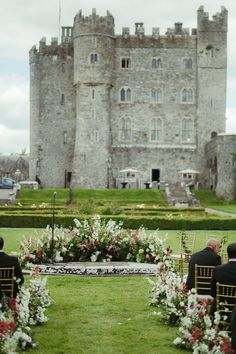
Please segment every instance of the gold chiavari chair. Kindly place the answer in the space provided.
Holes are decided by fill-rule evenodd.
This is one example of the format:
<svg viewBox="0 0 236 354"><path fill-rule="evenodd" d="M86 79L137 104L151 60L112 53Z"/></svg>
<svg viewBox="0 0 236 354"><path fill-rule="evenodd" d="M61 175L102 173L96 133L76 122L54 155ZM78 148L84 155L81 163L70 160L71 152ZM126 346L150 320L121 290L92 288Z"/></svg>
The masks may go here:
<svg viewBox="0 0 236 354"><path fill-rule="evenodd" d="M179 236L180 236L180 241L179 245L180 253L172 256L175 262L177 270L178 270L182 279L183 279L186 274L188 273L188 269L189 263L191 256L194 252L195 242L196 238L196 234L190 231L189 232L185 231L182 231Z"/></svg>
<svg viewBox="0 0 236 354"><path fill-rule="evenodd" d="M211 280L213 272L214 266L210 266L198 265L196 263L195 268L195 279L194 277L195 282L195 286L194 286L197 291L199 298L212 298L210 294L211 292Z"/></svg>
<svg viewBox="0 0 236 354"><path fill-rule="evenodd" d="M0 268L0 288L3 294L8 297L11 298L13 298L14 288L14 267L9 267L7 268Z"/></svg>
<svg viewBox="0 0 236 354"><path fill-rule="evenodd" d="M230 320L231 314L236 302L236 285L228 285L217 283L216 288L216 309L220 314L222 319L220 325L221 323L221 327L227 330L231 329L230 328Z"/></svg>

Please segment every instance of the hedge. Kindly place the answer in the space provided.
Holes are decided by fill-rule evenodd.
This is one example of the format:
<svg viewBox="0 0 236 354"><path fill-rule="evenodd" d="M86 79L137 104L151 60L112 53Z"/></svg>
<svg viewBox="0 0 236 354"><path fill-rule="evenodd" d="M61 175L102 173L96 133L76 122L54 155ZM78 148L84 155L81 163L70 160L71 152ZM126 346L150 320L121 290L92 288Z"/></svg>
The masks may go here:
<svg viewBox="0 0 236 354"><path fill-rule="evenodd" d="M159 216L146 217L144 216L136 216L113 215L109 216L100 216L103 220L107 221L111 219L119 222L119 221L123 222L123 226L126 228L136 229L141 226L151 230L159 229L162 230L236 230L236 218L228 217L184 217L180 218L176 217L170 218ZM39 214L30 215L0 214L0 227L25 228L44 228L52 223L52 215L37 215ZM75 217L81 220L91 218L91 215L78 217L69 215L56 215L55 222L58 226L68 227L74 225L74 219Z"/></svg>

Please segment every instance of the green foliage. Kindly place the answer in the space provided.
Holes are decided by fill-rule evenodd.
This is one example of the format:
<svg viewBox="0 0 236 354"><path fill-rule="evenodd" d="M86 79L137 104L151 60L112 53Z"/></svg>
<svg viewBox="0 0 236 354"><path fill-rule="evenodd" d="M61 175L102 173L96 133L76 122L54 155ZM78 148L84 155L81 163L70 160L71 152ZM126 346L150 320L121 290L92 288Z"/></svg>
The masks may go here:
<svg viewBox="0 0 236 354"><path fill-rule="evenodd" d="M104 215L101 219L107 221L111 219L118 222L122 221L125 228L136 229L142 226L150 230L160 229L163 230L236 230L236 218L219 216L212 216L208 215L200 217L195 216L191 217L182 215L183 216L172 216L171 218L167 216L136 216L114 215ZM39 214L6 214L0 213L0 227L25 228L43 228L52 223L52 218L50 214L41 215ZM67 215L57 214L55 218L55 223L60 226L67 227L73 225L74 217L81 221L88 218L90 215L77 216L79 215Z"/></svg>

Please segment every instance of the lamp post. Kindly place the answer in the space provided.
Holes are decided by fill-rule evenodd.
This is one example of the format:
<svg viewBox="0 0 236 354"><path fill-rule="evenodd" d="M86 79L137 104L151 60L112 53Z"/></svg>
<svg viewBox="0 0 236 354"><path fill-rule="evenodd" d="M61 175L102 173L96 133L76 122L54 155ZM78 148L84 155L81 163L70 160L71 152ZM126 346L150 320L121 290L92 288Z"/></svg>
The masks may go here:
<svg viewBox="0 0 236 354"><path fill-rule="evenodd" d="M55 192L52 194L51 203L52 219L51 229L52 229L51 246L52 254L53 252L54 242L54 238L55 222L55 206L56 196L57 192Z"/></svg>
<svg viewBox="0 0 236 354"><path fill-rule="evenodd" d="M107 163L107 189L111 188L110 187L110 174L111 160L112 159L108 158Z"/></svg>

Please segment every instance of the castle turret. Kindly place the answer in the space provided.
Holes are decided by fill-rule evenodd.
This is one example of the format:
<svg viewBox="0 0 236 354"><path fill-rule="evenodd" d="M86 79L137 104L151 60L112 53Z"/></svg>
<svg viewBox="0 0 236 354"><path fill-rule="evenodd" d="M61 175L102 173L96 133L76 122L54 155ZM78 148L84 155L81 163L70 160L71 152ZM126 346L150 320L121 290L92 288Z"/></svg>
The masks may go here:
<svg viewBox="0 0 236 354"><path fill-rule="evenodd" d="M75 16L73 32L74 42L74 84L76 88L76 136L73 171L72 176L72 184L84 188L103 188L109 185L110 154L109 150L110 142L110 94L112 87L114 63L114 20L112 16L108 11L105 17L98 16L94 8L91 16L83 17L81 11Z"/></svg>
<svg viewBox="0 0 236 354"><path fill-rule="evenodd" d="M198 123L197 130L199 150L199 166L204 166L205 157L204 154L204 148L207 141L217 134L225 132L226 88L227 48L227 11L223 6L220 13L216 13L210 21L208 13L204 12L204 8L201 6L198 10L198 23L197 32L198 36L197 47L198 73L197 72L198 104L198 108L197 112L198 116Z"/></svg>

